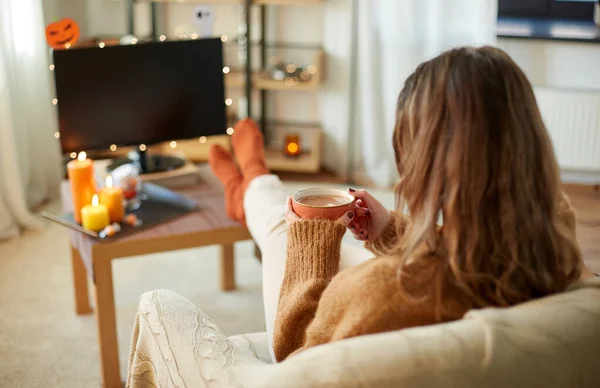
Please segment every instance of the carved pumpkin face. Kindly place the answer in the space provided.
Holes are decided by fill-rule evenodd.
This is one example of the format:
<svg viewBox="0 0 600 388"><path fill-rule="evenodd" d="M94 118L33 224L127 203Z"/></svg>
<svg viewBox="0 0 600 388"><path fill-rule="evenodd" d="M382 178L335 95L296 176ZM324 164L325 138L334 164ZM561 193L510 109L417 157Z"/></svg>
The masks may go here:
<svg viewBox="0 0 600 388"><path fill-rule="evenodd" d="M65 18L55 23L49 24L46 28L46 37L48 45L51 47L58 50L73 47L77 42L80 35L80 29L77 23L73 19Z"/></svg>

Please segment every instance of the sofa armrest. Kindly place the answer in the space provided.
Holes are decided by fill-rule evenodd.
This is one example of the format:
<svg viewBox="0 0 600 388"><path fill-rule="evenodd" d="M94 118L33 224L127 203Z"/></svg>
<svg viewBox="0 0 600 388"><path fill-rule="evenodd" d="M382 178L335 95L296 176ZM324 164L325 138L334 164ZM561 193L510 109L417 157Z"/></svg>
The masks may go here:
<svg viewBox="0 0 600 388"><path fill-rule="evenodd" d="M197 307L190 301L172 291L161 290L142 294L135 320L129 358L127 387L138 388L153 386L217 387L244 386L237 375L236 369L242 365L257 366L265 362L262 360L266 338L259 335L239 336L231 340Z"/></svg>

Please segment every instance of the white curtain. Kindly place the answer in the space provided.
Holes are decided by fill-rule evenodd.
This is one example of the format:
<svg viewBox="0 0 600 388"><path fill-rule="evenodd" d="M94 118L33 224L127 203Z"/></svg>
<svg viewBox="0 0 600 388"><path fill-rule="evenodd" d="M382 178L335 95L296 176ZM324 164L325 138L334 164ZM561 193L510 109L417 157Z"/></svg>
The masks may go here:
<svg viewBox="0 0 600 388"><path fill-rule="evenodd" d="M357 22L355 64L357 77L353 115L355 153L363 158L354 165L378 185L385 186L395 183L398 178L394 161L391 139L395 120L396 100L405 80L414 70L418 64L435 56L445 50L456 46L471 45L495 44L496 34L497 0L357 0L355 9Z"/></svg>
<svg viewBox="0 0 600 388"><path fill-rule="evenodd" d="M49 69L49 52L45 42L44 24L41 0L0 0L0 240L16 236L23 229L41 227L41 220L29 211L58 193L61 161L58 141L53 137L57 129L56 115L52 103L51 73Z"/></svg>

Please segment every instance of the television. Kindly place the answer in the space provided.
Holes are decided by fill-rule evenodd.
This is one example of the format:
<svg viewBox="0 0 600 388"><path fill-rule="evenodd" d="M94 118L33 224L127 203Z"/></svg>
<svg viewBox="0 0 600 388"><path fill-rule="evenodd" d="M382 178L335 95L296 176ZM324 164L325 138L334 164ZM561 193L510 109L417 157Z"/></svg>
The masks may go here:
<svg viewBox="0 0 600 388"><path fill-rule="evenodd" d="M193 40L144 43L129 45L58 50L54 52L55 77L61 147L64 153L94 150L108 150L111 145L122 146L137 146L139 160L144 172L166 171L181 166L184 162L175 157L146 156L144 146L172 140L189 139L226 133L226 113L223 66L223 51L221 39Z"/></svg>

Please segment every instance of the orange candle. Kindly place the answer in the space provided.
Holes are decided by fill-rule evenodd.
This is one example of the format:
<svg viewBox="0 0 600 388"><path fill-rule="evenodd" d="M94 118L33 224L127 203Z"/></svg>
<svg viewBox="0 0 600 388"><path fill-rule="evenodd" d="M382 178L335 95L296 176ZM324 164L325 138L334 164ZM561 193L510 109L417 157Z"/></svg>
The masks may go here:
<svg viewBox="0 0 600 388"><path fill-rule="evenodd" d="M81 223L81 209L85 206L90 204L96 192L96 188L94 180L93 164L91 160L87 159L87 156L85 152L81 152L78 156L77 160L70 161L67 165L68 177L71 185L71 189L73 205L74 218L77 223Z"/></svg>
<svg viewBox="0 0 600 388"><path fill-rule="evenodd" d="M123 221L125 213L123 204L124 198L123 190L118 187L113 187L112 177L108 176L106 180L106 187L102 188L99 193L99 202L107 207L109 211L110 219L111 223L115 222L119 222Z"/></svg>

